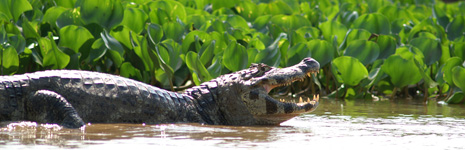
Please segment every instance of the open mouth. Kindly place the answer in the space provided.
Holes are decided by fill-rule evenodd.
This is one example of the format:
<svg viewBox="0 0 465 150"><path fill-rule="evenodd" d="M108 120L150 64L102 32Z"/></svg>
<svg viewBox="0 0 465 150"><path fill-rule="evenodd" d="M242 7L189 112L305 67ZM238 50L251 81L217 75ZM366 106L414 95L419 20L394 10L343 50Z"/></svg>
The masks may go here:
<svg viewBox="0 0 465 150"><path fill-rule="evenodd" d="M277 100L273 98L270 96L267 97L267 101L283 107L283 112L281 113L288 114L298 114L311 111L315 109L317 107L319 99L319 95L313 95L313 99L298 97L300 98L294 100L290 99L284 100L286 99L281 99ZM288 86L297 81L302 81L309 77L318 73L318 70L309 69L308 72L304 72L296 71L298 72L293 72L292 77L287 79L288 80L279 79L275 81L277 82L272 82L275 84L263 84L262 86L267 93L269 93L272 89L277 87ZM274 113L278 113L279 115L279 110L278 112L270 111L272 112L267 112L272 114ZM268 105L272 107L274 106L270 105ZM272 110L274 109L269 109Z"/></svg>

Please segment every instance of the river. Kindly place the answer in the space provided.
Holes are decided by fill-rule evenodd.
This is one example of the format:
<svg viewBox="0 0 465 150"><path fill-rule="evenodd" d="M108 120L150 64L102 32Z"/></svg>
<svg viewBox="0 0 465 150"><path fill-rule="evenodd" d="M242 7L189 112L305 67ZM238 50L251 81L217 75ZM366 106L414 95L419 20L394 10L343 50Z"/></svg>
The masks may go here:
<svg viewBox="0 0 465 150"><path fill-rule="evenodd" d="M279 126L223 126L192 124L170 124L156 125L134 124L90 124L81 129L68 129L53 125L38 125L33 122L26 122L4 123L0 131L0 149L109 149L113 148L124 149L158 148L165 149L216 149L220 148L229 149L295 149L299 148L312 149L393 149L397 150L408 149L465 149L465 105L448 105L431 99L426 104L419 100L410 100L406 99L377 101L367 100L344 100L322 99L320 105L316 111L295 118L283 123Z"/></svg>

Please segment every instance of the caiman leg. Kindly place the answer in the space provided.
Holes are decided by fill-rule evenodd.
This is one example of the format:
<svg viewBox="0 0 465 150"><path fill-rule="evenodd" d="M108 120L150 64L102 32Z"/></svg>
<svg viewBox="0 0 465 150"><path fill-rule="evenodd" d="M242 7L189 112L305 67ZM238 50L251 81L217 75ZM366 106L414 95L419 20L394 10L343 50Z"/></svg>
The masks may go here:
<svg viewBox="0 0 465 150"><path fill-rule="evenodd" d="M39 123L55 123L68 128L79 128L85 124L74 108L72 106L66 99L59 94L52 91L46 90L40 90L31 94L26 98L25 107L25 119L28 120L35 121Z"/></svg>

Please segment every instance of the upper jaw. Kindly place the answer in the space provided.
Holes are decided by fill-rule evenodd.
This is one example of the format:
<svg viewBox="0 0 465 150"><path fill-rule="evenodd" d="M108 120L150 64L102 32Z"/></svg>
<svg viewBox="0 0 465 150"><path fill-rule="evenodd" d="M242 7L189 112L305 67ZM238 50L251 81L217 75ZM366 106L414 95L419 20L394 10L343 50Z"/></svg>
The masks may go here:
<svg viewBox="0 0 465 150"><path fill-rule="evenodd" d="M273 88L283 86L287 86L296 81L303 81L307 76L311 77L312 74L316 75L319 71L319 63L311 58L307 58L303 60L309 59L311 60L306 61L302 61L301 63L285 68L273 68L266 72L263 76L256 78L252 79L252 85L257 86L261 86L265 88L267 92L270 92Z"/></svg>

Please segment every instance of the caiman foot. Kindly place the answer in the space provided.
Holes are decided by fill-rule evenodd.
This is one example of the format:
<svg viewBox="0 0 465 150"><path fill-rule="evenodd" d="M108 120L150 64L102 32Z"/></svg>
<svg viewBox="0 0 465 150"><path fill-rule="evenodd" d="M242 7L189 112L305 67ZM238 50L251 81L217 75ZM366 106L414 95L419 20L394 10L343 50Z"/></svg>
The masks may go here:
<svg viewBox="0 0 465 150"><path fill-rule="evenodd" d="M24 117L28 120L35 121L39 123L55 123L64 127L69 128L80 128L85 124L74 108L72 106L66 99L59 94L52 91L46 90L40 90L30 95L25 104L26 116Z"/></svg>

